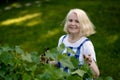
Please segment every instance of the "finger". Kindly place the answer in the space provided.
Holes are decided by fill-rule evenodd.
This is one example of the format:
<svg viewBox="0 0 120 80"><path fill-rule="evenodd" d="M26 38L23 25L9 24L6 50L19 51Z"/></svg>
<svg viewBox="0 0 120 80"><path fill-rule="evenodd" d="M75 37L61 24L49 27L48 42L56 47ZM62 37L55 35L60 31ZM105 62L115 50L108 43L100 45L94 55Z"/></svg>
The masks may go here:
<svg viewBox="0 0 120 80"><path fill-rule="evenodd" d="M87 57L86 59L88 62L92 62L92 61L91 57Z"/></svg>
<svg viewBox="0 0 120 80"><path fill-rule="evenodd" d="M90 58L86 57L86 60L89 61L89 59Z"/></svg>
<svg viewBox="0 0 120 80"><path fill-rule="evenodd" d="M83 56L84 60L86 57L84 54Z"/></svg>
<svg viewBox="0 0 120 80"><path fill-rule="evenodd" d="M88 63L89 67L91 64L92 63Z"/></svg>
<svg viewBox="0 0 120 80"><path fill-rule="evenodd" d="M92 60L90 58L89 62L92 63Z"/></svg>
<svg viewBox="0 0 120 80"><path fill-rule="evenodd" d="M89 58L87 55L83 55L83 57L86 61L90 59Z"/></svg>

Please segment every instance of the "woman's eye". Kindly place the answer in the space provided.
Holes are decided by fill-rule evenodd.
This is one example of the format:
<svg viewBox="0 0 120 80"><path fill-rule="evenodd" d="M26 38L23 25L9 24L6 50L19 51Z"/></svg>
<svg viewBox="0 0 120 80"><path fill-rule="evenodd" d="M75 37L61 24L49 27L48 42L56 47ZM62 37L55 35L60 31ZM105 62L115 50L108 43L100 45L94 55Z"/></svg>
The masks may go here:
<svg viewBox="0 0 120 80"><path fill-rule="evenodd" d="M73 21L77 23L79 23L79 21L78 20L74 20L70 19L67 21L72 22L73 22Z"/></svg>
<svg viewBox="0 0 120 80"><path fill-rule="evenodd" d="M74 20L70 19L67 21L71 22Z"/></svg>
<svg viewBox="0 0 120 80"><path fill-rule="evenodd" d="M74 21L77 23L79 23L79 21L77 20Z"/></svg>

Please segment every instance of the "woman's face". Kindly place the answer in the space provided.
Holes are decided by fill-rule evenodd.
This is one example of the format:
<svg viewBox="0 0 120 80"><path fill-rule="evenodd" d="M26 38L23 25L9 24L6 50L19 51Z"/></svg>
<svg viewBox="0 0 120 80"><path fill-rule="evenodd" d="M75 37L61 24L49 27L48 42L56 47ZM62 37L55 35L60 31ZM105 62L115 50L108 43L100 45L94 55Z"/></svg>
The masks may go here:
<svg viewBox="0 0 120 80"><path fill-rule="evenodd" d="M67 26L68 33L73 34L79 34L80 30L80 25L77 15L75 13L71 13L68 17Z"/></svg>

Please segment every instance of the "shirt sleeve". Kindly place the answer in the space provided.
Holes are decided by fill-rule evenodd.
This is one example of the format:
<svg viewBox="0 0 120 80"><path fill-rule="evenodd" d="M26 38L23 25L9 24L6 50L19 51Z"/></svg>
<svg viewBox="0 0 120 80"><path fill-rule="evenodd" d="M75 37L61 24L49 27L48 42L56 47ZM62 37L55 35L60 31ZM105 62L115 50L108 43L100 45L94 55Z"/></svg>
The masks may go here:
<svg viewBox="0 0 120 80"><path fill-rule="evenodd" d="M90 55L88 54L90 54L93 60L96 61L96 56L95 52L94 47L91 41L87 41L87 43L86 41L84 45L83 43L83 49L82 54Z"/></svg>

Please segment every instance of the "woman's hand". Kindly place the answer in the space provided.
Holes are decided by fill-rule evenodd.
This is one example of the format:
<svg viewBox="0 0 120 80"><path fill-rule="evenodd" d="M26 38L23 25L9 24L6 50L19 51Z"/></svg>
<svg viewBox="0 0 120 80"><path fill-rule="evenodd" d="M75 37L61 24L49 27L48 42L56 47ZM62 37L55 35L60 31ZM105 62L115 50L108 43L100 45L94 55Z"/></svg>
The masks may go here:
<svg viewBox="0 0 120 80"><path fill-rule="evenodd" d="M41 54L40 57L40 61L43 65L44 64L48 63L50 59L49 59L44 55L46 54Z"/></svg>
<svg viewBox="0 0 120 80"><path fill-rule="evenodd" d="M40 56L40 62L43 64L45 64L49 62L50 60L51 59L47 58L45 52L49 50L49 48L47 47L45 48L44 49L44 50L42 54Z"/></svg>
<svg viewBox="0 0 120 80"><path fill-rule="evenodd" d="M92 64L92 59L90 54L88 55L83 55L84 59L89 66Z"/></svg>

